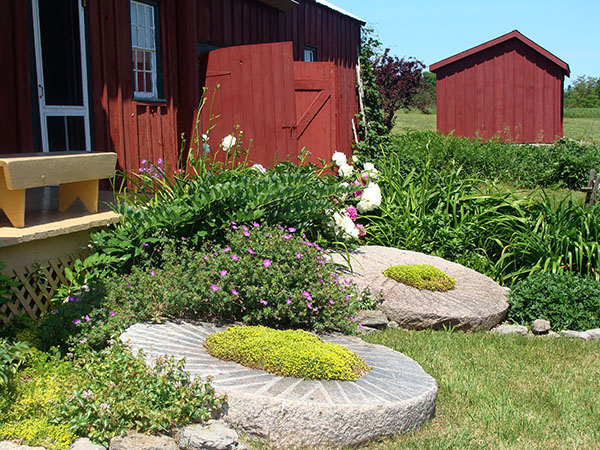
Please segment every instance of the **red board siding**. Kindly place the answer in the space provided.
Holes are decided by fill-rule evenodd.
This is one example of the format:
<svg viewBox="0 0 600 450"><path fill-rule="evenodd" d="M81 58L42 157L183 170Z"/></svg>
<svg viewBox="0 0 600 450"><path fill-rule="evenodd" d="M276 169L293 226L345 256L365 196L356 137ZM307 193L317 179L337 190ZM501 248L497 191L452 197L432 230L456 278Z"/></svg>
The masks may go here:
<svg viewBox="0 0 600 450"><path fill-rule="evenodd" d="M30 82L29 23L29 12L27 2L19 0L2 0L0 15L0 52L4 68L0 72L0 87L2 91L0 105L0 154L33 152L32 102Z"/></svg>
<svg viewBox="0 0 600 450"><path fill-rule="evenodd" d="M477 136L486 139L500 137L513 142L552 142L558 137L562 137L562 96L563 70L544 56L517 39L511 39L436 69L437 77L437 121L438 131L447 134L451 132L459 136Z"/></svg>

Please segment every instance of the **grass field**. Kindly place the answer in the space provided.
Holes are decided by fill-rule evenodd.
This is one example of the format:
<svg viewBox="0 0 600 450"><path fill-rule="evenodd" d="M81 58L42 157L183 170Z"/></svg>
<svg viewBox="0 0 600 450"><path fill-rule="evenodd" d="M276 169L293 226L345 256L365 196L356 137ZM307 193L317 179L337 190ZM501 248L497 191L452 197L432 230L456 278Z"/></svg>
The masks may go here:
<svg viewBox="0 0 600 450"><path fill-rule="evenodd" d="M370 449L595 449L600 441L600 341L585 342L569 339L535 338L459 332L388 330L367 336L369 342L385 345L403 353L419 362L425 370L437 380L439 388L436 417L420 431L369 445Z"/></svg>
<svg viewBox="0 0 600 450"><path fill-rule="evenodd" d="M564 137L580 140L585 140L593 142L600 142L600 117L564 117ZM432 114L426 115L418 111L413 111L407 112L401 111L396 114L396 121L392 132L399 133L404 133L409 129L413 129L425 131L436 131L436 115ZM581 112L572 114L582 116L585 112Z"/></svg>

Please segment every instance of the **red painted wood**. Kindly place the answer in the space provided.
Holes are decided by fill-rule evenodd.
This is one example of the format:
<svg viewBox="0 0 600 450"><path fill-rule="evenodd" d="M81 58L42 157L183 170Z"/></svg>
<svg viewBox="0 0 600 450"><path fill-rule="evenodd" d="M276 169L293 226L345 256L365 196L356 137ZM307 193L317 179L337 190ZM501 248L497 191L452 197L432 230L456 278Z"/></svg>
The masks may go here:
<svg viewBox="0 0 600 450"><path fill-rule="evenodd" d="M452 132L460 136L477 136L487 139L497 137L516 142L552 142L562 135L562 86L566 68L547 56L547 51L541 52L538 46L517 38L495 40L495 45L487 46L476 52L471 51L463 52L461 58L451 58L430 66L437 74L438 90L437 99L438 131L446 134Z"/></svg>

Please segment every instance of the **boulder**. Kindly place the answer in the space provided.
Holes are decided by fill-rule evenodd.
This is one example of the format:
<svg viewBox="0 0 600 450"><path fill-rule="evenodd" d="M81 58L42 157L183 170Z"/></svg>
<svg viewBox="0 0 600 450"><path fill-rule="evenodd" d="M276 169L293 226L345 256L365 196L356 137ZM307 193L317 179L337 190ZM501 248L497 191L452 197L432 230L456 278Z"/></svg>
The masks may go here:
<svg viewBox="0 0 600 450"><path fill-rule="evenodd" d="M519 335L523 335L523 336L527 335L527 327L520 325L502 324L492 330L493 333L504 335L509 335L514 334Z"/></svg>
<svg viewBox="0 0 600 450"><path fill-rule="evenodd" d="M551 327L551 323L549 321L542 319L538 319L533 322L531 326L531 330L534 334L538 335L542 334L546 334L550 331Z"/></svg>
<svg viewBox="0 0 600 450"><path fill-rule="evenodd" d="M507 290L486 276L456 263L450 262L441 258L416 252L379 246L363 246L351 253L352 271L343 272L340 276L354 282L362 289L369 288L371 293L376 296L381 293L385 300L377 307L385 313L388 319L397 323L402 327L418 329L452 327L462 330L488 330L505 319L509 305L507 301ZM384 276L382 272L391 265L429 264L441 270L456 281L455 289L444 292L422 290L406 285ZM333 262L344 263L342 256L333 254Z"/></svg>
<svg viewBox="0 0 600 450"><path fill-rule="evenodd" d="M366 327L377 328L384 328L387 326L388 322L387 316L382 311L378 310L360 310L356 315L356 320L361 324Z"/></svg>
<svg viewBox="0 0 600 450"><path fill-rule="evenodd" d="M389 321L387 325L388 328L396 329L400 327L399 326L397 322L393 321Z"/></svg>
<svg viewBox="0 0 600 450"><path fill-rule="evenodd" d="M204 424L195 424L184 428L177 434L175 439L180 448L192 450L230 450L239 449L238 436L236 432L227 426L224 422L212 420Z"/></svg>
<svg viewBox="0 0 600 450"><path fill-rule="evenodd" d="M45 448L43 447L35 446L37 447L32 447L24 445L22 445L9 441L1 441L0 444L0 450L45 450Z"/></svg>
<svg viewBox="0 0 600 450"><path fill-rule="evenodd" d="M595 329L587 330L586 333L590 336L592 340L599 340L600 338L600 328Z"/></svg>
<svg viewBox="0 0 600 450"><path fill-rule="evenodd" d="M179 449L174 439L166 436L153 436L136 433L129 433L124 436L113 437L110 442L109 450L179 450Z"/></svg>
<svg viewBox="0 0 600 450"><path fill-rule="evenodd" d="M106 450L105 446L94 444L89 438L79 438L74 441L70 447L70 450Z"/></svg>
<svg viewBox="0 0 600 450"><path fill-rule="evenodd" d="M592 339L591 335L586 332L575 331L569 330L563 330L560 332L561 336L562 336L581 339L581 340L588 341Z"/></svg>

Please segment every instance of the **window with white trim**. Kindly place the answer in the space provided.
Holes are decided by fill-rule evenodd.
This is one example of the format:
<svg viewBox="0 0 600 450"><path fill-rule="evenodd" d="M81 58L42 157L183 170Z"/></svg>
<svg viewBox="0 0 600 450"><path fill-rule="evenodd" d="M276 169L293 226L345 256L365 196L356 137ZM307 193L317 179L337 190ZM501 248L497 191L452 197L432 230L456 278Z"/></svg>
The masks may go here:
<svg viewBox="0 0 600 450"><path fill-rule="evenodd" d="M132 60L133 76L134 98L139 99L158 99L158 69L157 64L158 32L156 24L156 18L158 10L156 5L139 1L130 0L131 33L132 39Z"/></svg>
<svg viewBox="0 0 600 450"><path fill-rule="evenodd" d="M317 47L313 46L305 45L304 50L304 61L309 62L315 62L317 59Z"/></svg>

